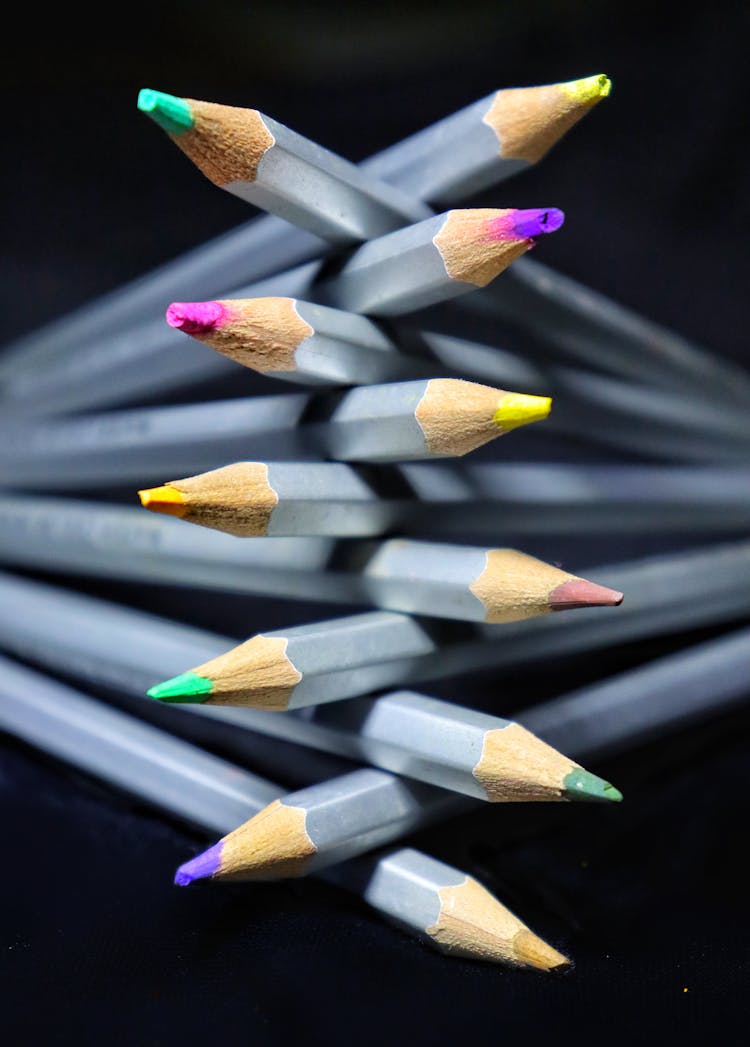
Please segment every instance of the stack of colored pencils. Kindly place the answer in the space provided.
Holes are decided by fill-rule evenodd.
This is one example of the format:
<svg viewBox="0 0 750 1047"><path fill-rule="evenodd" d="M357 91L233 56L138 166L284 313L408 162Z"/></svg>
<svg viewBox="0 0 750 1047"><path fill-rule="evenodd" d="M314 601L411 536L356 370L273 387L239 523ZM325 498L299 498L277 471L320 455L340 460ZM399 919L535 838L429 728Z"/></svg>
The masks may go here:
<svg viewBox="0 0 750 1047"><path fill-rule="evenodd" d="M682 527L713 533L747 527L750 378L709 354L520 257L565 220L556 207L434 210L471 196L536 162L611 89L604 75L560 85L499 91L356 167L261 113L143 90L138 104L213 183L273 215L256 221L9 349L0 365L0 484L0 556L5 564L375 608L369 611L255 634L243 643L11 575L0 575L0 597L14 611L0 619L0 646L56 671L175 706L209 721L240 747L257 734L300 744L293 774L307 786L291 794L132 717L2 660L0 726L223 837L177 870L175 882L272 879L321 872L446 953L551 971L570 963L468 874L411 848L380 851L406 833L481 802L620 801L619 790L573 760L608 753L740 700L750 658L744 631L504 719L409 690L379 691L731 619L750 609L750 545L741 541L646 561L601 566L592 582L517 550L431 541L436 534L569 533ZM517 428L542 420L554 431L660 458L652 465L585 466L430 462L464 456ZM70 416L200 384L244 367L312 391ZM462 325L485 318L522 323L546 349L534 362L461 336ZM136 481L143 510L49 495ZM309 749L346 757L368 766L316 783Z"/></svg>

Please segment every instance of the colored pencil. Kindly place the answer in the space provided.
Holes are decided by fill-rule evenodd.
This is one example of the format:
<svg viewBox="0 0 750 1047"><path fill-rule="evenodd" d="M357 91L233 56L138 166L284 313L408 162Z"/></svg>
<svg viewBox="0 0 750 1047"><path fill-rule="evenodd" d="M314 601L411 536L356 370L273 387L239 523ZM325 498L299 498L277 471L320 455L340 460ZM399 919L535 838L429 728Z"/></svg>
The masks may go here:
<svg viewBox="0 0 750 1047"><path fill-rule="evenodd" d="M485 286L534 245L536 237L557 231L564 222L563 212L555 208L522 210L477 208L449 211L371 241L356 249L335 275L320 286L318 292L330 304L349 311L388 316L414 311Z"/></svg>
<svg viewBox="0 0 750 1047"><path fill-rule="evenodd" d="M138 97L138 108L154 120L211 182L238 197L333 243L349 243L378 237L401 226L430 215L428 206L360 171L356 166L254 109L246 109L178 97L143 88Z"/></svg>
<svg viewBox="0 0 750 1047"><path fill-rule="evenodd" d="M213 834L227 831L281 793L281 788L171 735L5 659L0 659L0 726L29 743ZM546 970L564 970L570 962L539 938L473 878L410 847L337 866L331 880L357 894L391 922L448 955Z"/></svg>
<svg viewBox="0 0 750 1047"><path fill-rule="evenodd" d="M336 463L241 462L138 492L142 504L151 511L176 516L187 522L241 536L374 536L396 527L403 532L509 532L542 534L581 533L625 533L646 529L728 531L750 525L750 469L743 467L714 467L493 463L475 465L424 463L365 468Z"/></svg>
<svg viewBox="0 0 750 1047"><path fill-rule="evenodd" d="M259 543L238 542L234 536L181 526L177 520L146 515L135 509L72 501L0 495L0 556L11 562L45 564L55 570L80 570L88 574L117 576L135 580L313 600L372 604L388 610L418 611L433 616L499 623L584 607L614 606L622 600L621 593L599 586L513 550L496 550L403 540L380 543L337 543L321 538L278 538ZM15 537L23 521L27 532L21 549Z"/></svg>
<svg viewBox="0 0 750 1047"><path fill-rule="evenodd" d="M614 794L601 795L607 784L547 747L515 723L416 693L402 691L375 698L365 698L280 716L260 710L191 706L234 731L252 731L364 762L488 802L612 798ZM168 663L174 665L188 652L219 650L230 641L177 623L0 573L0 593L18 602L16 622L0 629L0 644L57 670L84 676L89 684L111 686L137 697L146 697L141 682ZM380 639L374 628L367 628L375 615L351 619L351 636L371 644ZM76 638L57 651L60 624L74 627ZM109 639L114 634L128 640L114 649ZM387 636L387 623L381 623L381 636ZM308 660L312 647L308 630Z"/></svg>
<svg viewBox="0 0 750 1047"><path fill-rule="evenodd" d="M463 620L506 623L573 608L619 605L624 597L621 593L570 575L556 567L511 549L495 549L393 538L375 547L362 570L363 581L368 597L375 605L401 611Z"/></svg>
<svg viewBox="0 0 750 1047"><path fill-rule="evenodd" d="M182 331L241 365L276 378L312 385L367 384L400 380L406 377L423 377L430 367L429 359L414 359L399 351L394 342L374 323L363 316L296 299L275 297L188 303L171 303L165 317L169 326Z"/></svg>
<svg viewBox="0 0 750 1047"><path fill-rule="evenodd" d="M468 197L536 163L584 116L611 91L611 81L604 75L595 75L568 82L536 87L499 90L391 147L367 163L367 171L392 183L414 196L437 204Z"/></svg>
<svg viewBox="0 0 750 1047"><path fill-rule="evenodd" d="M23 371L12 379L0 382L3 409L6 415L46 417L122 403L139 397L151 400L160 394L232 376L238 377L234 363L218 354L208 353L198 344L185 339L179 331L164 322L164 306L159 316L134 323L125 321L93 340L72 346L62 358L47 366L41 365ZM301 295L308 291L320 267L320 262L312 262L232 290L239 298L267 295Z"/></svg>
<svg viewBox="0 0 750 1047"><path fill-rule="evenodd" d="M551 398L510 392L457 379L429 379L420 381L354 388L343 395L330 413L321 431L327 456L345 461L386 462L462 456L521 425L546 419L551 407Z"/></svg>
<svg viewBox="0 0 750 1047"><path fill-rule="evenodd" d="M271 704L285 708L353 697L384 688L397 687L483 669L522 666L543 657L554 658L743 618L750 610L750 542L734 542L686 552L597 567L596 574L629 595L617 614L603 615L599 609L577 611L576 615L546 616L503 626L503 644L498 643L496 627L477 624L455 628L397 613L374 612L266 632L244 645L246 653L280 651L269 680L265 669L250 684L245 702L263 708ZM99 684L106 683L141 694L167 675L180 673L187 665L219 658L235 641L39 583L0 573L0 594L14 614L0 616L0 643L12 651ZM250 710L229 708L206 701L184 707L243 725ZM27 566L38 566L30 556Z"/></svg>
<svg viewBox="0 0 750 1047"><path fill-rule="evenodd" d="M211 469L241 458L308 460L322 456L348 461L413 460L461 456L520 426L544 419L552 406L550 398L517 393L454 379L429 380L356 388L339 395L315 398L301 394L257 397L106 413L80 418L0 423L0 483L15 487L84 487L104 482L157 479L167 471Z"/></svg>
<svg viewBox="0 0 750 1047"><path fill-rule="evenodd" d="M536 802L617 799L614 788L544 743L518 724L411 691L397 691L374 698L359 698L280 716L260 711L244 710L237 722L254 731L355 760L487 802Z"/></svg>
<svg viewBox="0 0 750 1047"><path fill-rule="evenodd" d="M350 466L339 463L238 462L197 476L174 480L155 488L138 491L142 505L150 511L165 514L240 537L333 535L348 537L379 534L391 528L405 512L407 502L381 498L376 485L367 482L367 477Z"/></svg>
<svg viewBox="0 0 750 1047"><path fill-rule="evenodd" d="M452 793L370 768L351 772L276 799L203 853L180 867L174 880L179 886L186 886L200 879L229 880L258 880L299 877L388 843L432 822L462 812L470 802ZM598 788L587 798L614 801L623 799L618 790L597 778Z"/></svg>

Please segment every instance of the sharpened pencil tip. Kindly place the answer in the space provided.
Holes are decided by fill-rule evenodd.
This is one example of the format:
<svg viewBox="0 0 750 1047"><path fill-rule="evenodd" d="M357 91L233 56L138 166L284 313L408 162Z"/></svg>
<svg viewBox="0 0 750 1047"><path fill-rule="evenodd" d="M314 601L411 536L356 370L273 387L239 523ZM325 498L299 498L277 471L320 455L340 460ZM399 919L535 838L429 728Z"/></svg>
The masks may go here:
<svg viewBox="0 0 750 1047"><path fill-rule="evenodd" d="M534 238L540 235L551 233L557 230L563 225L565 218L564 212L558 208L534 209L518 210L513 213L513 229L516 235L521 238Z"/></svg>
<svg viewBox="0 0 750 1047"><path fill-rule="evenodd" d="M507 393L500 401L493 417L493 421L496 426L506 432L521 426L545 419L550 413L552 402L551 398L517 393Z"/></svg>
<svg viewBox="0 0 750 1047"><path fill-rule="evenodd" d="M209 878L214 876L221 866L221 856L223 844L221 841L179 867L175 875L174 882L177 886L188 886L196 880Z"/></svg>
<svg viewBox="0 0 750 1047"><path fill-rule="evenodd" d="M180 491L168 484L150 489L144 489L137 492L142 506L151 511L180 517L184 516L186 509L184 497Z"/></svg>
<svg viewBox="0 0 750 1047"><path fill-rule="evenodd" d="M619 606L623 600L622 593L583 579L573 578L558 586L549 594L548 601L551 610L555 611L598 606Z"/></svg>
<svg viewBox="0 0 750 1047"><path fill-rule="evenodd" d="M612 82L604 73L596 75L561 84L562 89L576 101L585 104L595 103L611 94Z"/></svg>
<svg viewBox="0 0 750 1047"><path fill-rule="evenodd" d="M575 800L589 800L598 801L621 802L623 798L622 793L610 783L599 777L581 768L575 768L565 776L563 783L568 799Z"/></svg>
<svg viewBox="0 0 750 1047"><path fill-rule="evenodd" d="M143 89L139 92L138 101L138 109L150 117L166 132L175 135L179 135L192 128L194 123L194 119L190 105L186 100L150 89Z"/></svg>
<svg viewBox="0 0 750 1047"><path fill-rule="evenodd" d="M203 703L213 688L212 681L193 672L189 671L151 687L146 694L156 700L167 703Z"/></svg>
<svg viewBox="0 0 750 1047"><path fill-rule="evenodd" d="M214 301L206 302L173 302L168 308L165 315L168 325L189 335L196 336L207 333L219 325L227 312L220 302Z"/></svg>
<svg viewBox="0 0 750 1047"><path fill-rule="evenodd" d="M525 929L516 934L513 940L514 953L519 963L540 970L551 972L561 972L570 968L572 962L529 930Z"/></svg>

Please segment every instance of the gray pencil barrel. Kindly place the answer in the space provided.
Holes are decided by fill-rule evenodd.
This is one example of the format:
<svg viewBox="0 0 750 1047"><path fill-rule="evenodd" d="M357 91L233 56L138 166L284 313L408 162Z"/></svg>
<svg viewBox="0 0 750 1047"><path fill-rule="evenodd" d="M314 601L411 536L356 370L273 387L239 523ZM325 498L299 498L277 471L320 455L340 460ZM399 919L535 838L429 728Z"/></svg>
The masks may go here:
<svg viewBox="0 0 750 1047"><path fill-rule="evenodd" d="M474 285L451 277L434 241L445 225L447 215L439 215L363 245L321 289L327 300L340 309L376 315L396 315L417 310L474 289Z"/></svg>
<svg viewBox="0 0 750 1047"><path fill-rule="evenodd" d="M397 192L371 175L366 175L353 164L263 114L258 115L274 141L259 160L254 180L241 180L224 185L229 192L330 242L349 243L381 236L406 223L421 220L430 214L429 208L415 197Z"/></svg>
<svg viewBox="0 0 750 1047"><path fill-rule="evenodd" d="M55 755L210 831L224 833L256 813L280 794L280 788L135 718L75 692L71 688L18 665L5 658L0 658L0 727Z"/></svg>
<svg viewBox="0 0 750 1047"><path fill-rule="evenodd" d="M468 307L501 314L507 319L522 323L549 346L558 348L567 359L625 376L642 383L646 379L664 388L680 389L694 396L699 391L704 399L709 394L727 404L745 411L750 403L750 376L740 367L699 346L533 259L522 258L507 270L502 281L495 281L489 289L466 300Z"/></svg>
<svg viewBox="0 0 750 1047"><path fill-rule="evenodd" d="M750 629L744 628L721 637L650 662L643 666L524 711L518 718L530 730L557 746L565 746L578 757L598 759L651 740L670 730L677 730L700 720L726 712L750 699Z"/></svg>
<svg viewBox="0 0 750 1047"><path fill-rule="evenodd" d="M487 187L524 169L529 164L525 159L510 157L502 159L498 135L484 119L495 97L495 92L416 133L367 162L367 172L379 176L415 196L435 203L467 198Z"/></svg>

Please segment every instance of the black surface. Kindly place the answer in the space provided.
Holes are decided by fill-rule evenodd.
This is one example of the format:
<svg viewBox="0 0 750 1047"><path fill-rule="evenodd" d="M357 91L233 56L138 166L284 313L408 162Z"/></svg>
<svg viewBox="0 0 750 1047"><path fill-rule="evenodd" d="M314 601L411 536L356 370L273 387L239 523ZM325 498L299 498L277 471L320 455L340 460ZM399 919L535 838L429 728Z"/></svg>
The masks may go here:
<svg viewBox="0 0 750 1047"><path fill-rule="evenodd" d="M7 739L1 746L0 810L6 843L0 910L0 976L3 1038L14 1044L191 1044L208 1040L257 1044L421 1042L526 1038L526 1042L689 1043L742 1034L747 1013L748 921L745 852L748 715L738 714L595 768L624 789L622 808L495 809L424 835L419 844L480 877L540 932L577 960L572 974L555 980L443 959L386 926L359 902L319 883L179 891L170 885L173 869L199 846L200 837ZM553 81L605 70L616 83L612 96L537 169L481 198L481 204L556 205L567 211L566 229L540 244L537 257L737 360L744 355L748 164L745 7L725 3L698 11L669 4L560 3L492 4L161 4L117 12L113 27L74 4L49 15L29 14L4 54L3 281L4 332L11 338L246 218L241 202L212 189L134 108L141 85L258 108L356 160L498 86ZM528 679L485 677L442 688L466 703L508 711L710 634L706 632L536 666ZM188 612L181 591L72 580L77 587L240 635L330 613L310 606L209 595ZM577 566L697 541L684 535L526 542L528 551ZM533 456L535 440L520 431L501 448L505 457Z"/></svg>

